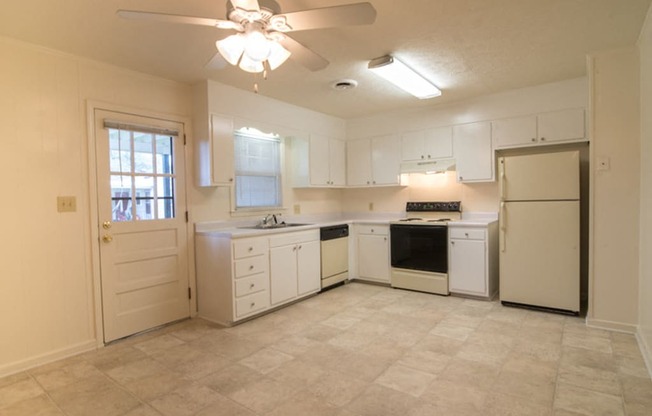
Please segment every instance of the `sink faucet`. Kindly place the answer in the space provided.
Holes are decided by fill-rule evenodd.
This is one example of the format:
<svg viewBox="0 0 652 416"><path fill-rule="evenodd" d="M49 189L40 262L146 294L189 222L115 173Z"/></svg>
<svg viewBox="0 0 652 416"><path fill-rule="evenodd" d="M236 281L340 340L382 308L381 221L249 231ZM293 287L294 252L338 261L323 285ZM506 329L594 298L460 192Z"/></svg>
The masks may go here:
<svg viewBox="0 0 652 416"><path fill-rule="evenodd" d="M271 220L274 219L275 221L275 218L273 214L267 214L262 220L262 221L261 225L264 227L270 226L271 224Z"/></svg>
<svg viewBox="0 0 652 416"><path fill-rule="evenodd" d="M277 216L279 217L281 216L280 212L279 214L273 214L272 216L274 223L274 224L278 224L279 223L278 220Z"/></svg>

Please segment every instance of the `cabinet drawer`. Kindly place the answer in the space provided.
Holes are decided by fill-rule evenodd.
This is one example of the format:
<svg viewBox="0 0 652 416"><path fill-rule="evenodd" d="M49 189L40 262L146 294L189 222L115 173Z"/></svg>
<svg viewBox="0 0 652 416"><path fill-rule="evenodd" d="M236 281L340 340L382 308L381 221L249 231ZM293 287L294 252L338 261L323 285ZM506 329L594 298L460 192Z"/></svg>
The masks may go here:
<svg viewBox="0 0 652 416"><path fill-rule="evenodd" d="M267 290L269 282L268 273L261 273L259 274L239 279L235 281L235 293L236 297L240 297L265 290Z"/></svg>
<svg viewBox="0 0 652 416"><path fill-rule="evenodd" d="M252 239L233 240L233 251L234 259L238 259L243 258L260 255L266 253L268 249L268 240L265 238L256 238Z"/></svg>
<svg viewBox="0 0 652 416"><path fill-rule="evenodd" d="M384 235L388 235L389 233L389 227L381 225L357 225L357 230L359 234L365 234Z"/></svg>
<svg viewBox="0 0 652 416"><path fill-rule="evenodd" d="M243 317L252 313L266 309L269 305L269 291L263 291L251 295L245 296L236 300L236 317L238 318Z"/></svg>
<svg viewBox="0 0 652 416"><path fill-rule="evenodd" d="M484 240L487 232L483 229L459 228L449 228L449 239L467 239L480 240Z"/></svg>
<svg viewBox="0 0 652 416"><path fill-rule="evenodd" d="M235 261L235 278L238 278L252 275L264 272L268 270L267 256L261 256L247 258Z"/></svg>

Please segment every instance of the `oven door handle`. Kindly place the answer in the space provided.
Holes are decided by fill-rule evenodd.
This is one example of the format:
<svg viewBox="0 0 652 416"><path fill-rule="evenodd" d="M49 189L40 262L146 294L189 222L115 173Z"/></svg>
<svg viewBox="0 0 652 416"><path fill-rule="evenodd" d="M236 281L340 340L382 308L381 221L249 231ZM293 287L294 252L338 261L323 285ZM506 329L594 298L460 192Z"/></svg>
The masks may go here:
<svg viewBox="0 0 652 416"><path fill-rule="evenodd" d="M505 217L505 202L500 202L499 221L499 229L500 233L499 237L500 249L501 253L505 251L506 224Z"/></svg>

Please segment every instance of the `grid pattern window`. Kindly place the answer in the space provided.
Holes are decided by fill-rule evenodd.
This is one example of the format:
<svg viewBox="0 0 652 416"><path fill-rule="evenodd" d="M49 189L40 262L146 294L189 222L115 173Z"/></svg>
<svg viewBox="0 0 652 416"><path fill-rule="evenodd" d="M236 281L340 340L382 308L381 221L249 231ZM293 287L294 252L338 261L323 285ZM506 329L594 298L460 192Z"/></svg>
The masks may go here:
<svg viewBox="0 0 652 416"><path fill-rule="evenodd" d="M281 176L280 167L280 139L276 136L266 135L254 129L242 129L235 132L234 138L235 142L235 193L236 209L278 207L282 206Z"/></svg>
<svg viewBox="0 0 652 416"><path fill-rule="evenodd" d="M176 178L173 161L174 137L128 130L109 128L112 211L112 218L114 222L126 221L168 219L175 218L175 184Z"/></svg>

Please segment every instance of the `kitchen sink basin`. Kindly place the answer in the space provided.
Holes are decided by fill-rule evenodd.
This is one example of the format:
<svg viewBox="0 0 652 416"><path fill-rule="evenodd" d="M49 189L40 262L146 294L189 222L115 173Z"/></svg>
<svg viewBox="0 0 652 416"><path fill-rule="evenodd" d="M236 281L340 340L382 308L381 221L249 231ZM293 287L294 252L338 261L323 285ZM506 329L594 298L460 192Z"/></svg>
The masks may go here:
<svg viewBox="0 0 652 416"><path fill-rule="evenodd" d="M275 229L291 227L311 225L313 224L305 223L287 223L283 222L281 223L268 225L256 224L258 225L248 226L239 227L237 228L244 229Z"/></svg>

